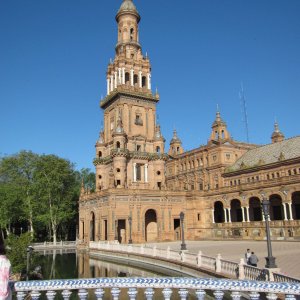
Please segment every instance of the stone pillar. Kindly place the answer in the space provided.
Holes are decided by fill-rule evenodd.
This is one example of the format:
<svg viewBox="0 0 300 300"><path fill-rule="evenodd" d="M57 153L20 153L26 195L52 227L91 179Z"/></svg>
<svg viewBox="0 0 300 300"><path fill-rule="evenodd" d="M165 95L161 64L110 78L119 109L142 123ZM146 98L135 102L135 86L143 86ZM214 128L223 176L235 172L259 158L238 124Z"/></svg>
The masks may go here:
<svg viewBox="0 0 300 300"><path fill-rule="evenodd" d="M114 72L114 88L117 88L118 81L117 78L117 72Z"/></svg>
<svg viewBox="0 0 300 300"><path fill-rule="evenodd" d="M227 223L227 210L228 209L224 208L224 213L225 223Z"/></svg>
<svg viewBox="0 0 300 300"><path fill-rule="evenodd" d="M132 68L130 71L130 82L131 86L134 86L134 71Z"/></svg>
<svg viewBox="0 0 300 300"><path fill-rule="evenodd" d="M139 87L142 88L142 71L139 71Z"/></svg>
<svg viewBox="0 0 300 300"><path fill-rule="evenodd" d="M212 223L214 224L215 223L214 214L214 209L212 209Z"/></svg>
<svg viewBox="0 0 300 300"><path fill-rule="evenodd" d="M228 222L231 223L231 208L228 208Z"/></svg>
<svg viewBox="0 0 300 300"><path fill-rule="evenodd" d="M144 168L145 174L145 181L147 184L148 180L148 164L145 164Z"/></svg>
<svg viewBox="0 0 300 300"><path fill-rule="evenodd" d="M247 221L248 222L250 222L249 212L249 208L247 205L246 209Z"/></svg>
<svg viewBox="0 0 300 300"><path fill-rule="evenodd" d="M245 216L244 207L241 207L242 211L242 222L245 222Z"/></svg>
<svg viewBox="0 0 300 300"><path fill-rule="evenodd" d="M136 182L136 163L133 163L133 181Z"/></svg>
<svg viewBox="0 0 300 300"><path fill-rule="evenodd" d="M263 213L263 210L261 210L262 216L262 221L265 221L265 217Z"/></svg>
<svg viewBox="0 0 300 300"><path fill-rule="evenodd" d="M110 90L113 91L114 87L114 83L113 76L112 74L110 77L110 84L111 82Z"/></svg>
<svg viewBox="0 0 300 300"><path fill-rule="evenodd" d="M290 220L293 220L292 209L292 202L290 202L288 203L289 207Z"/></svg>
<svg viewBox="0 0 300 300"><path fill-rule="evenodd" d="M110 80L111 79L107 78L107 95L111 94L110 93Z"/></svg>
<svg viewBox="0 0 300 300"><path fill-rule="evenodd" d="M122 84L122 75L121 68L118 68L118 83L119 85Z"/></svg>
<svg viewBox="0 0 300 300"><path fill-rule="evenodd" d="M151 73L147 74L147 86L150 91L151 89L151 74L149 74Z"/></svg>
<svg viewBox="0 0 300 300"><path fill-rule="evenodd" d="M125 68L122 68L122 84L125 84Z"/></svg>
<svg viewBox="0 0 300 300"><path fill-rule="evenodd" d="M282 203L284 212L284 220L287 221L288 220L287 217L286 204L287 203Z"/></svg>

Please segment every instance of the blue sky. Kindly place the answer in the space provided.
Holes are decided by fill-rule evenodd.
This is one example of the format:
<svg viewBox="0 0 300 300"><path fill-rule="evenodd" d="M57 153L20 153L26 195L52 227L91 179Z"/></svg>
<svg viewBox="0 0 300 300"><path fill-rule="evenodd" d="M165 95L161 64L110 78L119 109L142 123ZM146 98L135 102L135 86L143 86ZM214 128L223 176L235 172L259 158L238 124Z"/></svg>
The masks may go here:
<svg viewBox="0 0 300 300"><path fill-rule="evenodd" d="M207 142L215 116L217 104L233 138L240 141L246 141L246 134L239 94L241 82L243 82L247 108L250 143L269 144L275 118L286 137L300 135L299 109L300 103L300 0L182 0L134 0L142 19L140 25L140 39L144 53L147 52L152 64L152 79L153 91L157 86L161 99L158 108L159 119L167 148L175 126L183 143L184 149L189 150ZM26 149L38 153L55 154L68 159L76 164L77 168L88 167L93 169L92 161L95 155L94 145L101 127L102 113L99 107L99 99L106 94L106 68L110 58L114 58L114 49L117 39L116 14L122 0L43 0L1 0L0 5L0 156L9 155Z"/></svg>

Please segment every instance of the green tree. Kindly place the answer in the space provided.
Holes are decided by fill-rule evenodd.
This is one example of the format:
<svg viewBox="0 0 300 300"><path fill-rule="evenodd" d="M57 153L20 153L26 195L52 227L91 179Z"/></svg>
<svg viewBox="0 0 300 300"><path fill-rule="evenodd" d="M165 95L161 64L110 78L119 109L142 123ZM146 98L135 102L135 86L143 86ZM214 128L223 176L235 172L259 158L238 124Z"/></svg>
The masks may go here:
<svg viewBox="0 0 300 300"><path fill-rule="evenodd" d="M54 155L43 155L39 158L34 175L35 190L36 196L39 199L37 208L38 210L37 220L48 227L54 243L57 243L57 232L59 227L66 222L70 221L76 212L74 210L74 202L77 202L78 197L74 197L77 188L76 173L74 169L74 165L67 160L58 157Z"/></svg>
<svg viewBox="0 0 300 300"><path fill-rule="evenodd" d="M38 155L28 151L21 151L20 153L7 157L2 158L0 162L0 187L1 197L3 203L2 207L4 212L1 218L1 226L5 227L8 235L10 233L8 228L12 220L16 218L16 214L13 212L14 208L20 214L18 220L24 218L28 220L29 228L32 238L34 234L33 213L34 198L33 183L33 175L35 171Z"/></svg>
<svg viewBox="0 0 300 300"><path fill-rule="evenodd" d="M85 188L85 189L91 191L89 192L94 192L95 190L95 173L90 170L89 168L82 168L80 171L80 182L81 180L80 184L83 180Z"/></svg>

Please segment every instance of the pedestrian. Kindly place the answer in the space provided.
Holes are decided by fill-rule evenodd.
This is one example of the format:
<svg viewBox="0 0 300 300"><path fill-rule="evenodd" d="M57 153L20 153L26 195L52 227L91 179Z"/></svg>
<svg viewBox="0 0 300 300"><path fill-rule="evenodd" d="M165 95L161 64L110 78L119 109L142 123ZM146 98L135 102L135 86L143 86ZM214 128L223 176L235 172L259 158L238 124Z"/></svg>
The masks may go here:
<svg viewBox="0 0 300 300"><path fill-rule="evenodd" d="M249 258L249 262L251 266L257 267L257 264L259 260L258 258L252 250L251 255Z"/></svg>
<svg viewBox="0 0 300 300"><path fill-rule="evenodd" d="M251 255L250 249L247 249L246 253L245 254L245 260L248 265L250 264L249 261L249 259Z"/></svg>
<svg viewBox="0 0 300 300"><path fill-rule="evenodd" d="M5 246L3 242L1 242L0 245L0 300L11 300L12 295L11 291L9 287L9 282L11 271L11 264L9 260L6 256L6 251Z"/></svg>

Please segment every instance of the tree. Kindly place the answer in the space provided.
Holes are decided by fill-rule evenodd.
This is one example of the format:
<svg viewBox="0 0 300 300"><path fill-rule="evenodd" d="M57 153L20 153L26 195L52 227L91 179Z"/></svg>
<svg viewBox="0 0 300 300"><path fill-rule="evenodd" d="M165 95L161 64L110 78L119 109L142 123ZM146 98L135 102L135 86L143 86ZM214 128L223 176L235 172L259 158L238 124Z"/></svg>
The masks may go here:
<svg viewBox="0 0 300 300"><path fill-rule="evenodd" d="M81 180L80 184L83 180L85 188L85 189L91 191L89 192L94 192L95 190L95 173L93 172L88 168L82 168L80 171L80 182Z"/></svg>
<svg viewBox="0 0 300 300"><path fill-rule="evenodd" d="M77 203L77 199L74 195L77 187L76 178L76 173L73 164L66 160L53 155L43 155L38 159L36 170L34 174L34 185L36 197L39 199L37 220L41 222L46 226L48 226L51 234L53 238L53 242L56 243L57 239L57 232L60 225L71 220L75 213L73 206L75 200Z"/></svg>
<svg viewBox="0 0 300 300"><path fill-rule="evenodd" d="M26 218L29 224L29 230L31 233L32 238L34 234L33 215L34 196L33 187L33 175L35 171L38 155L28 151L22 151L19 153L12 156L2 158L0 162L0 188L2 203L2 207L6 213L1 214L1 226L5 227L8 235L10 233L9 226L14 219L20 220ZM20 213L19 217L17 219L14 209Z"/></svg>

